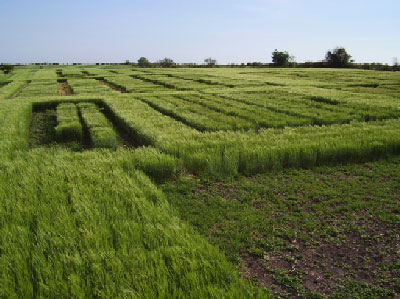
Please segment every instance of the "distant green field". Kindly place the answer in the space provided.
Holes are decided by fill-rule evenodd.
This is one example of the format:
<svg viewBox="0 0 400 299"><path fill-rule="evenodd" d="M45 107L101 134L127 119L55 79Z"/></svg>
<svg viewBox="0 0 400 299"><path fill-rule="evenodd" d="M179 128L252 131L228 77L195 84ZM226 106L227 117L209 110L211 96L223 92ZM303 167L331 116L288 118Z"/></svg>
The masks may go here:
<svg viewBox="0 0 400 299"><path fill-rule="evenodd" d="M321 166L329 168L348 163L365 163L381 159L379 163L386 163L385 159L400 153L400 73L330 69L278 69L260 68L171 69L137 68L129 66L59 66L55 67L17 67L9 74L0 76L0 298L37 297L230 298L270 297L280 293L285 296L312 296L335 295L322 289L313 289L301 283L301 274L294 277L275 270L273 278L292 289L270 289L278 284L261 283L262 279L256 275L244 275L240 268L251 254L259 258L268 246L284 246L263 233L267 224L259 224L245 236L238 233L232 239L237 245L225 246L223 241L235 232L229 224L232 216L219 212L214 215L225 219L220 226L226 228L220 239L206 235L211 226L217 225L214 219L204 223L197 218L207 213L207 206L191 204L192 195L187 195L197 178L203 182L224 182L274 173L287 169L314 169ZM400 280L385 284L376 284L369 294L393 296L400 293ZM373 216L399 226L399 209ZM255 223L273 223L274 213L253 216ZM400 188L397 181L386 190L398 201ZM350 294L361 297L363 287L357 286L337 295ZM392 199L379 205L370 204L369 209L395 205ZM288 235L305 233L300 227L288 229ZM246 238L255 233L262 239L258 242L251 242ZM269 200L272 194L259 192L260 201ZM273 206L286 209L287 197L280 197L281 205ZM240 254L247 246L253 250L247 255ZM310 222L313 230L318 229L313 218ZM213 203L208 207L220 209L220 205ZM302 188L300 184L291 185L287 188ZM238 216L238 224L247 223ZM348 188L343 183L337 188Z"/></svg>

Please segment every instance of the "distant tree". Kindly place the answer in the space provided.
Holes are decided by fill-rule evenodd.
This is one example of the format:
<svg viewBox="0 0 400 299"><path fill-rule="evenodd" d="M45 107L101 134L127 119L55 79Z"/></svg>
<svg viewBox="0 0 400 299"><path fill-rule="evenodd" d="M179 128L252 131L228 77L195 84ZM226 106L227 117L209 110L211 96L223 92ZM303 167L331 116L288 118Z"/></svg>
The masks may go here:
<svg viewBox="0 0 400 299"><path fill-rule="evenodd" d="M272 62L277 66L285 66L289 65L290 62L294 61L294 56L290 56L288 52L286 51L278 51L276 48L274 52L272 52Z"/></svg>
<svg viewBox="0 0 400 299"><path fill-rule="evenodd" d="M398 58L396 57L394 57L393 60L392 70L395 71L397 71L399 69Z"/></svg>
<svg viewBox="0 0 400 299"><path fill-rule="evenodd" d="M210 56L208 59L207 57L204 61L207 65L211 67L215 66L217 62L216 60L211 58Z"/></svg>
<svg viewBox="0 0 400 299"><path fill-rule="evenodd" d="M348 66L350 62L354 62L350 60L351 57L343 47L338 47L333 50L326 53L325 60L328 66L330 67L339 68Z"/></svg>
<svg viewBox="0 0 400 299"><path fill-rule="evenodd" d="M4 74L8 74L10 72L14 69L14 66L12 65L0 65L0 70L4 72Z"/></svg>
<svg viewBox="0 0 400 299"><path fill-rule="evenodd" d="M138 61L138 66L141 67L150 67L151 65L151 64L148 59L144 57L140 57Z"/></svg>
<svg viewBox="0 0 400 299"><path fill-rule="evenodd" d="M172 59L168 58L165 58L161 60L160 59L159 63L161 67L166 68L172 67L176 65L176 64Z"/></svg>
<svg viewBox="0 0 400 299"><path fill-rule="evenodd" d="M247 66L254 67L260 67L264 64L261 62L249 62L248 61Z"/></svg>

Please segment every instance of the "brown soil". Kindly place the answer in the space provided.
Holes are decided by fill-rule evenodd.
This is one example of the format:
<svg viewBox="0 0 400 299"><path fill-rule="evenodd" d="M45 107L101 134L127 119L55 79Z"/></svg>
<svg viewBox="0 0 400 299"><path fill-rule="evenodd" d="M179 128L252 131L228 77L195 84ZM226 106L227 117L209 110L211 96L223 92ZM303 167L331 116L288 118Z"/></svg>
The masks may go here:
<svg viewBox="0 0 400 299"><path fill-rule="evenodd" d="M271 290L274 294L278 294L282 296L289 296L289 291L285 287L275 283L272 273L270 271L266 271L265 264L260 258L253 256L250 255L242 257L242 261L240 265L240 272L243 277L248 280L257 279L260 284L265 287Z"/></svg>
<svg viewBox="0 0 400 299"><path fill-rule="evenodd" d="M58 89L59 95L64 96L69 96L73 94L71 87L69 86L67 81L63 81L65 82L59 82L58 85Z"/></svg>
<svg viewBox="0 0 400 299"><path fill-rule="evenodd" d="M317 247L311 247L294 238L290 243L288 249L272 253L266 253L263 258L246 254L242 255L241 274L247 278L256 278L261 285L270 289L277 294L287 294L288 290L283 286L276 283L273 278L273 271L279 269L294 273L302 273L303 287L312 292L327 295L334 293L341 280L351 279L395 290L394 279L398 278L392 265L400 260L400 225L391 225L375 222L361 225L369 228L368 234L349 233L341 237L344 241L340 244L320 242ZM292 293L289 297L294 296Z"/></svg>

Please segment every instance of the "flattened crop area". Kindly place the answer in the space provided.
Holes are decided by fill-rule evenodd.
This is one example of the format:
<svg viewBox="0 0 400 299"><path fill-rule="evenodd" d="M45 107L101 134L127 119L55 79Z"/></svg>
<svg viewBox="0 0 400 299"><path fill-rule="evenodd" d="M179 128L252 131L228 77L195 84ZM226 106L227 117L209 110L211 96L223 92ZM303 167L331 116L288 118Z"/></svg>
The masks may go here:
<svg viewBox="0 0 400 299"><path fill-rule="evenodd" d="M195 298L267 298L275 295L286 298L324 296L358 298L394 297L400 294L399 236L400 144L400 73L326 69L182 68L136 68L130 65L78 65L72 66L16 67L10 74L0 76L0 170L0 292L0 297L98 297L177 298L184 296Z"/></svg>

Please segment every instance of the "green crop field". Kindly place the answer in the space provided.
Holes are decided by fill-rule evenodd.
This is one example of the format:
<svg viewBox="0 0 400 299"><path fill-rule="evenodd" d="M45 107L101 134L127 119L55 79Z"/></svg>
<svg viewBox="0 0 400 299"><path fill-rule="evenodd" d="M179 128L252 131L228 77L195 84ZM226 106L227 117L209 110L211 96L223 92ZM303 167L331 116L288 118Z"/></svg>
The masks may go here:
<svg viewBox="0 0 400 299"><path fill-rule="evenodd" d="M218 68L137 68L127 65L81 66L20 66L0 77L0 298L267 298L271 297L346 298L393 298L400 295L400 119L400 73L341 69Z"/></svg>

